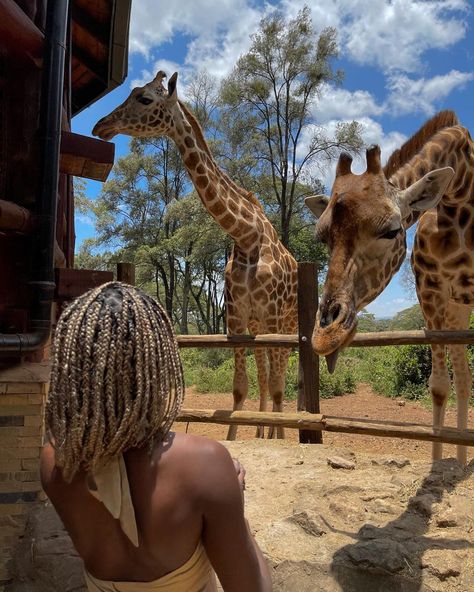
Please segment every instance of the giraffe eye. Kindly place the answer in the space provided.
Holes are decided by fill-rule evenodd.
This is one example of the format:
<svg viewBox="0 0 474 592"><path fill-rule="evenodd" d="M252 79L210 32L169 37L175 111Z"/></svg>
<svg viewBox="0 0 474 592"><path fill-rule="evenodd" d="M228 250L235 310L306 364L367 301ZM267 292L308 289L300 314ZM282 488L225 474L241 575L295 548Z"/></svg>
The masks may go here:
<svg viewBox="0 0 474 592"><path fill-rule="evenodd" d="M136 98L137 101L144 105L150 105L153 101L153 100L142 95L138 95Z"/></svg>
<svg viewBox="0 0 474 592"><path fill-rule="evenodd" d="M400 228L392 230L391 230L381 235L380 238L387 239L389 239L390 240L395 238L399 233L402 229Z"/></svg>

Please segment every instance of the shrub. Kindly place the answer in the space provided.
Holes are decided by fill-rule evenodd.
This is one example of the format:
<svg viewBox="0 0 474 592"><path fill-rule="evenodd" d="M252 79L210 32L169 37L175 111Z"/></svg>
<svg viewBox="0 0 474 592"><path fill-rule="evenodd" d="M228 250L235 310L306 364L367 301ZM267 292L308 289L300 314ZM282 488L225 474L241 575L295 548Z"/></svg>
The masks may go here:
<svg viewBox="0 0 474 592"><path fill-rule="evenodd" d="M184 357L185 373L187 386L194 385L197 391L202 393L221 392L232 392L234 369L233 357L225 360L217 366L212 366L206 358L190 354ZM320 365L320 398L329 398L349 392L354 392L356 384L354 365L351 360L341 357L336 371L333 375L329 375L324 360ZM298 395L298 373L299 361L297 352L291 352L286 376L285 395L286 400L295 400ZM247 372L249 383L249 398L258 398L259 394L255 358L250 353L247 357Z"/></svg>
<svg viewBox="0 0 474 592"><path fill-rule="evenodd" d="M431 370L431 349L427 346L418 346L409 345L398 347L397 349L394 361L394 388L395 394L410 399L419 399L425 395L427 391L427 385Z"/></svg>

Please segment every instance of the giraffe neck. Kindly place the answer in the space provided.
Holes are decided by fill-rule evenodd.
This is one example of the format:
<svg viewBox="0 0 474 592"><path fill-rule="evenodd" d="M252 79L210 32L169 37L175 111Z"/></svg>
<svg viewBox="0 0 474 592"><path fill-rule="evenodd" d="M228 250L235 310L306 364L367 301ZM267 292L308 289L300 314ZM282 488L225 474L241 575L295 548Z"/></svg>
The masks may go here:
<svg viewBox="0 0 474 592"><path fill-rule="evenodd" d="M241 250L248 253L254 250L262 241L262 235L269 224L260 205L254 196L237 185L220 169L212 156L198 123L184 105L180 103L181 111L183 115L182 121L176 124L173 138L182 156L184 163L203 205L214 219L221 227L235 242Z"/></svg>
<svg viewBox="0 0 474 592"><path fill-rule="evenodd" d="M449 187L449 192L444 195L436 209L440 211L446 208L474 207L473 196L474 170L472 166L472 156L474 145L467 130L460 126L453 126L442 130L435 134L411 160L390 177L390 181L398 187L404 189L423 177L432 170L449 166L456 171ZM422 212L411 211L404 221L404 227L408 228L417 222Z"/></svg>

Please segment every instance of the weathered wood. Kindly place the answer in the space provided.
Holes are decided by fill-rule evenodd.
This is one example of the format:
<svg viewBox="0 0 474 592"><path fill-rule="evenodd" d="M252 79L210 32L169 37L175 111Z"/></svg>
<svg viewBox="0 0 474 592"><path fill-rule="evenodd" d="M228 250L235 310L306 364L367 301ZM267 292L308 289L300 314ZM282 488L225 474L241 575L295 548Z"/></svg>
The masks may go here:
<svg viewBox="0 0 474 592"><path fill-rule="evenodd" d="M60 173L64 173L101 181L105 181L114 163L115 145L112 143L66 131L63 131L61 137Z"/></svg>
<svg viewBox="0 0 474 592"><path fill-rule="evenodd" d="M131 263L123 262L119 262L121 263L117 263L117 280L131 285L135 285L135 265Z"/></svg>
<svg viewBox="0 0 474 592"><path fill-rule="evenodd" d="M296 413L271 412L249 411L215 410L189 409L182 409L178 416L176 421L189 422L212 423L228 425L232 424L256 426L277 426L300 429L305 428L313 430L323 430L323 416L320 414L311 414L306 412Z"/></svg>
<svg viewBox="0 0 474 592"><path fill-rule="evenodd" d="M35 65L40 66L42 61L44 37L42 33L14 0L0 0L0 38L2 43L2 47L19 57L23 56L32 61Z"/></svg>
<svg viewBox="0 0 474 592"><path fill-rule="evenodd" d="M419 331L391 331L356 334L349 347L370 347L394 345L417 344L429 344L433 343L444 344L465 344L474 343L474 330L452 331L432 331L424 329Z"/></svg>
<svg viewBox="0 0 474 592"><path fill-rule="evenodd" d="M263 334L255 336L249 335L242 335L230 336L219 334L215 335L183 335L177 336L179 346L184 348L189 347L215 348L231 347L229 348L244 347L294 347L299 344L297 335L287 335Z"/></svg>
<svg viewBox="0 0 474 592"><path fill-rule="evenodd" d="M33 215L29 210L10 201L0 200L0 231L6 231L22 233L29 233L33 228Z"/></svg>
<svg viewBox="0 0 474 592"><path fill-rule="evenodd" d="M324 430L333 432L348 433L407 439L413 439L427 441L433 441L470 446L474 446L474 430L460 430L456 428L446 427L440 430L434 430L432 426L421 424L405 424L401 422L379 421L350 418L343 418L305 412L295 413L219 410L190 409L182 409L176 421L185 422L214 423L227 425L232 424L256 426L260 425L269 426L279 426L289 428L320 431Z"/></svg>
<svg viewBox="0 0 474 592"><path fill-rule="evenodd" d="M96 287L113 280L113 272L91 270L64 268L58 268L55 270L56 276L56 286L55 299L62 300L69 300L81 295L90 289Z"/></svg>
<svg viewBox="0 0 474 592"><path fill-rule="evenodd" d="M369 347L394 345L439 343L452 344L474 344L474 330L452 331L434 331L422 330L420 331L391 331L376 333L358 333L347 347ZM178 342L181 347L225 348L246 347L252 348L261 346L270 347L295 347L299 345L298 335L292 335L263 334L256 336L245 335L228 337L224 335L218 334L216 335L188 335L178 336Z"/></svg>
<svg viewBox="0 0 474 592"><path fill-rule="evenodd" d="M297 405L298 411L306 411L314 414L320 412L319 391L319 358L314 352L311 341L318 304L317 269L315 263L301 262L298 266L298 320L299 342L299 369L298 392L298 401ZM300 430L298 440L302 443L322 443L322 432L312 430Z"/></svg>

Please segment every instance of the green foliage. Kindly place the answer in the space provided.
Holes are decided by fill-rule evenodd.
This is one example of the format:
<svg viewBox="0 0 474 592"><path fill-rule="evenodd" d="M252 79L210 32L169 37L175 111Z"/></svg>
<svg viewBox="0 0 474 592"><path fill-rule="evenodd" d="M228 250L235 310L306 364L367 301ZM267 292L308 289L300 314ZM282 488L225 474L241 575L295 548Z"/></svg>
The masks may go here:
<svg viewBox="0 0 474 592"><path fill-rule="evenodd" d="M225 357L230 354L215 354L203 353L196 350L185 350L182 355L186 384L188 386L194 385L197 391L203 393L232 392L232 387L234 371L234 362L233 357ZM330 398L348 393L354 392L356 384L351 361L342 358L337 370L333 375L328 374L325 362L320 364L320 398ZM293 401L298 395L298 354L294 351L290 356L286 375L285 398ZM255 359L250 353L247 357L247 370L249 382L249 397L254 399L259 397L257 374ZM225 350L207 350L210 351L221 352Z"/></svg>
<svg viewBox="0 0 474 592"><path fill-rule="evenodd" d="M403 310L397 313L390 322L389 326L389 330L415 330L425 328L425 321L419 304L416 304L411 307Z"/></svg>
<svg viewBox="0 0 474 592"><path fill-rule="evenodd" d="M247 173L251 170L258 186L258 194L266 204L277 203L278 226L284 246L289 246L293 219L307 194L300 190L302 185L311 186L308 170L311 163L323 165L338 155L341 150L356 152L362 147L361 128L357 122L339 124L333 135L329 136L314 118L315 106L325 84L342 82L342 72L334 70L332 64L338 53L336 29L327 27L319 35L314 31L309 8L305 7L289 22L281 12L275 11L261 20L259 30L252 36L250 50L240 57L233 71L221 86L221 100L224 110L223 121L227 139L238 164L242 155Z"/></svg>

